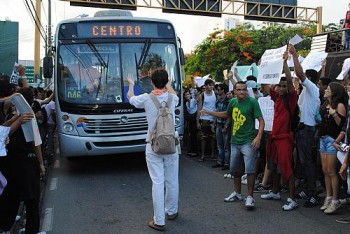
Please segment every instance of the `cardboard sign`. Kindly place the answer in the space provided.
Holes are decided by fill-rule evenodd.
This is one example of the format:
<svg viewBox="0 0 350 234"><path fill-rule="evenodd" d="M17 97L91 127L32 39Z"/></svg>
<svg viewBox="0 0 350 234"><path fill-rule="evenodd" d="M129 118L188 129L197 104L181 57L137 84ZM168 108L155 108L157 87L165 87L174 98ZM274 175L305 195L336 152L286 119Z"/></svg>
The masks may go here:
<svg viewBox="0 0 350 234"><path fill-rule="evenodd" d="M274 114L274 103L271 99L271 97L260 97L258 100L258 102L260 106L265 123L264 131L272 131L273 122ZM255 126L257 130L259 127L259 123L257 119L255 122Z"/></svg>
<svg viewBox="0 0 350 234"><path fill-rule="evenodd" d="M280 80L282 71L283 69L283 54L286 50L288 46L285 46L275 49L266 50L261 58L261 63L259 67L258 82L258 83L263 84L278 84Z"/></svg>
<svg viewBox="0 0 350 234"><path fill-rule="evenodd" d="M289 44L295 45L303 41L303 39L297 34L292 38L290 39Z"/></svg>
<svg viewBox="0 0 350 234"><path fill-rule="evenodd" d="M321 70L323 61L327 58L328 53L319 51L311 51L306 57L303 61L301 65L302 65L304 72L308 69L312 69L317 71L318 72Z"/></svg>

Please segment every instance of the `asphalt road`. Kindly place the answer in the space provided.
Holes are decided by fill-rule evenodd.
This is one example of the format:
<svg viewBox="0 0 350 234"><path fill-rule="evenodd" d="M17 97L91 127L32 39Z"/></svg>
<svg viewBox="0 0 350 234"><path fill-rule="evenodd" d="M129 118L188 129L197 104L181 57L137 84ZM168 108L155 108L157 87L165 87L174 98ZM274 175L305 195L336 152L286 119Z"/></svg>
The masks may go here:
<svg viewBox="0 0 350 234"><path fill-rule="evenodd" d="M84 158L72 161L57 156L56 160L49 170L42 203L42 230L50 234L87 234L102 233L106 234L139 233L157 233L146 225L152 216L151 183L147 170L144 155L126 155L111 157ZM166 233L327 233L349 233L349 225L336 223L334 218L350 215L349 205L342 207L336 215L326 215L317 208L304 208L301 201L298 209L288 212L281 209L286 199L286 194L282 195L283 199L279 201L266 201L260 199L260 194L255 194L256 208L248 212L244 207L244 202L232 203L226 203L222 200L233 190L233 180L222 177L224 173L220 168L216 169L211 168L214 162L210 161L199 163L196 159L181 155L180 164L180 188L179 217L174 221L166 221ZM247 193L243 185L243 196Z"/></svg>

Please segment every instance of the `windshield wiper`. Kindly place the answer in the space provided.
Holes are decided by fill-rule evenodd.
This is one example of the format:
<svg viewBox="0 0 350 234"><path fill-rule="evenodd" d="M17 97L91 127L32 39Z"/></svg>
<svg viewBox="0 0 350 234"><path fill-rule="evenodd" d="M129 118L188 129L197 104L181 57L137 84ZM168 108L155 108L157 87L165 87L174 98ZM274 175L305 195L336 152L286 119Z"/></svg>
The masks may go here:
<svg viewBox="0 0 350 234"><path fill-rule="evenodd" d="M96 56L99 61L102 67L103 66L105 68L107 68L108 65L104 60L101 55L96 48L94 44L91 40L87 40L87 43L90 48L93 52L95 56Z"/></svg>
<svg viewBox="0 0 350 234"><path fill-rule="evenodd" d="M141 68L144 63L149 51L150 47L152 43L151 39L147 39L145 42L140 58L137 64L137 68L140 69L141 69Z"/></svg>
<svg viewBox="0 0 350 234"><path fill-rule="evenodd" d="M90 48L94 53L94 54L97 58L98 59L100 64L101 64L101 69L98 84L96 92L96 98L97 100L100 91L101 85L101 83L103 71L105 71L106 75L106 81L107 83L108 69L109 57L107 63L104 60L101 55L98 51L95 46L91 40L87 40L87 43Z"/></svg>

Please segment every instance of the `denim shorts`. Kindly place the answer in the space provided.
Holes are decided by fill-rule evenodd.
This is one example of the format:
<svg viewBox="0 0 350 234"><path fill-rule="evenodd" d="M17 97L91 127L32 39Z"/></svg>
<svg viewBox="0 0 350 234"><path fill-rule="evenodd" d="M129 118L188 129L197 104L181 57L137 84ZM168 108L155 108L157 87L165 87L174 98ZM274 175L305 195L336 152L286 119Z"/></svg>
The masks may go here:
<svg viewBox="0 0 350 234"><path fill-rule="evenodd" d="M321 154L332 154L336 155L337 153L337 151L333 145L334 139L331 137L327 135L326 136L322 136L320 139L320 148L319 150Z"/></svg>
<svg viewBox="0 0 350 234"><path fill-rule="evenodd" d="M245 173L250 174L256 173L255 165L256 151L253 147L251 142L246 142L248 143L237 145L239 144L231 144L230 170L232 174L235 174L239 173L241 174Z"/></svg>

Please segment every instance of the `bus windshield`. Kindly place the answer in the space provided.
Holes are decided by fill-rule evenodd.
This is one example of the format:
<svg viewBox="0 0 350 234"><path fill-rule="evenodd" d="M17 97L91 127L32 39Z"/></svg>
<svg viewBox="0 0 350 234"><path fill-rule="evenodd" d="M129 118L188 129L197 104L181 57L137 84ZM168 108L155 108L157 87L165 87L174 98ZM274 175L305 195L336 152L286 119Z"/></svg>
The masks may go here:
<svg viewBox="0 0 350 234"><path fill-rule="evenodd" d="M58 48L59 55L57 59L57 76L58 96L60 100L73 104L85 104L94 105L109 104L128 103L127 93L128 89L127 77L132 76L135 80L135 85L134 89L135 95L152 92L152 88L150 74L154 69L162 67L167 70L175 91L180 92L181 82L175 45L170 43L152 43L150 39L140 43L93 43L90 39L82 43L61 44Z"/></svg>

